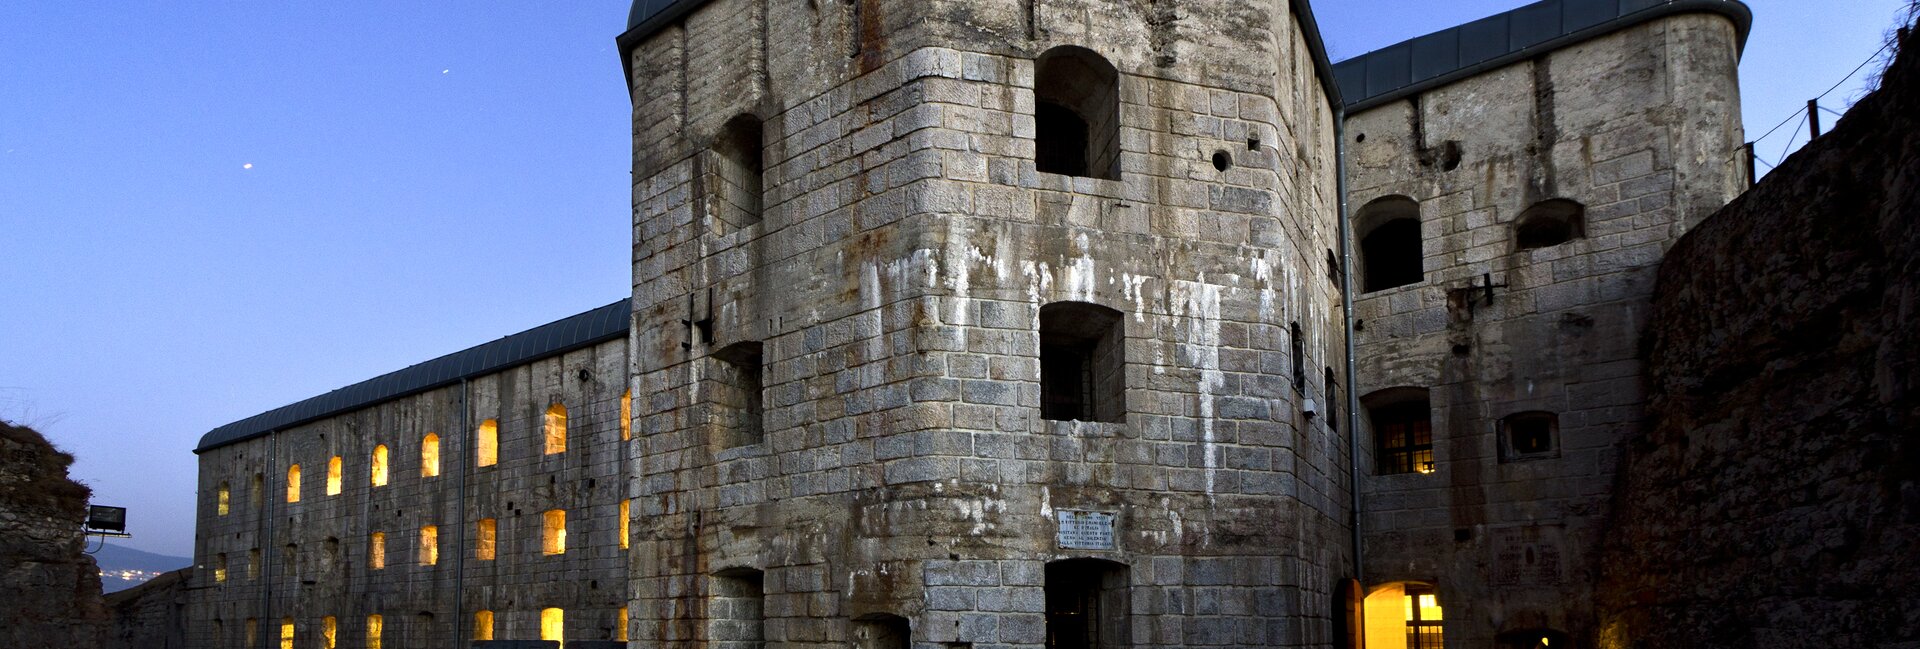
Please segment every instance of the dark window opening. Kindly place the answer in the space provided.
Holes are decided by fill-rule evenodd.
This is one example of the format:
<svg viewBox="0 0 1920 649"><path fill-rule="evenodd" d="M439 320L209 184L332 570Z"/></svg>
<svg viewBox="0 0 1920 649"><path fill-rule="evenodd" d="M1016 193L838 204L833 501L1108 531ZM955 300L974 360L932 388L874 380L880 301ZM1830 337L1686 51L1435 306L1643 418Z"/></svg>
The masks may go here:
<svg viewBox="0 0 1920 649"><path fill-rule="evenodd" d="M763 127L760 119L750 115L739 115L727 122L722 128L704 159L702 172L708 206L708 215L717 220L722 234L754 225L761 221L764 199Z"/></svg>
<svg viewBox="0 0 1920 649"><path fill-rule="evenodd" d="M1434 589L1428 585L1407 584L1405 591L1407 616L1406 645L1407 649L1444 649L1441 607Z"/></svg>
<svg viewBox="0 0 1920 649"><path fill-rule="evenodd" d="M1324 368L1324 379L1326 404L1325 408L1327 425L1330 431L1338 431L1338 419L1339 407L1337 399L1337 385L1333 368Z"/></svg>
<svg viewBox="0 0 1920 649"><path fill-rule="evenodd" d="M763 646L765 640L764 587L764 575L761 571L748 568L735 568L715 573L711 581L708 606L709 619L708 638L710 646L740 649L757 648Z"/></svg>
<svg viewBox="0 0 1920 649"><path fill-rule="evenodd" d="M1036 62L1035 81L1035 125L1036 169L1041 172L1111 179L1119 179L1119 126L1118 73L1105 59L1090 50L1072 46L1062 46L1045 51Z"/></svg>
<svg viewBox="0 0 1920 649"><path fill-rule="evenodd" d="M1064 302L1045 305L1040 312L1040 358L1042 415L1044 419L1064 421L1122 422L1125 414L1124 319L1119 311L1087 303Z"/></svg>
<svg viewBox="0 0 1920 649"><path fill-rule="evenodd" d="M1357 222L1361 225L1359 250L1364 292L1373 292L1418 283L1424 279L1423 257L1418 207L1417 203L1404 197L1388 197L1373 201L1361 209Z"/></svg>
<svg viewBox="0 0 1920 649"><path fill-rule="evenodd" d="M764 442L763 376L762 345L757 340L732 344L713 353L718 362L713 364L709 390L713 406L712 422L716 428L716 438L723 449Z"/></svg>
<svg viewBox="0 0 1920 649"><path fill-rule="evenodd" d="M1326 253L1327 275L1330 282L1336 290L1344 290L1343 283L1343 273L1340 260L1333 250L1327 248Z"/></svg>
<svg viewBox="0 0 1920 649"><path fill-rule="evenodd" d="M854 646L858 649L908 649L911 645L911 630L909 621L905 618L889 614L874 614L856 620L854 626Z"/></svg>
<svg viewBox="0 0 1920 649"><path fill-rule="evenodd" d="M1048 563L1045 570L1046 627L1046 649L1113 649L1126 647L1130 644L1129 611L1129 581L1127 565L1096 559L1069 559Z"/></svg>
<svg viewBox="0 0 1920 649"><path fill-rule="evenodd" d="M1566 649L1572 647L1569 635L1556 631L1545 629L1529 629L1512 631L1501 633L1496 639L1498 649Z"/></svg>
<svg viewBox="0 0 1920 649"><path fill-rule="evenodd" d="M1367 399L1367 416L1376 440L1376 473L1382 475L1414 473L1431 473L1436 471L1427 390L1415 388L1399 388L1376 393Z"/></svg>
<svg viewBox="0 0 1920 649"><path fill-rule="evenodd" d="M1302 329L1298 323L1290 323L1290 350L1292 358L1291 376L1294 389L1298 392L1304 393L1306 386L1306 377L1304 351L1304 339Z"/></svg>
<svg viewBox="0 0 1920 649"><path fill-rule="evenodd" d="M1512 414L1501 420L1500 427L1505 459L1512 460L1551 456L1557 451L1557 415L1551 412L1531 411Z"/></svg>
<svg viewBox="0 0 1920 649"><path fill-rule="evenodd" d="M1522 213L1515 223L1515 236L1518 249L1525 250L1554 246L1585 236L1584 225L1584 207L1573 201L1562 199L1551 199L1534 205Z"/></svg>

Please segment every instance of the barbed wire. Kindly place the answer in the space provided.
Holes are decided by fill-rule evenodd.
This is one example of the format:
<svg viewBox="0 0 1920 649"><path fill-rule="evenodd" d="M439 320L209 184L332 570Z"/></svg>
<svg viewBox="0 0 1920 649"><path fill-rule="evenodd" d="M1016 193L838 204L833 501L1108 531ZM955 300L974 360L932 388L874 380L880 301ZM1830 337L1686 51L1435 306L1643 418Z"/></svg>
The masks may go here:
<svg viewBox="0 0 1920 649"><path fill-rule="evenodd" d="M1759 137L1751 141L1750 145L1756 146L1778 132L1783 126L1798 119L1795 128L1787 133L1797 133L1810 117L1815 115L1808 109L1817 108L1838 118L1845 117L1844 113L1819 105L1819 101L1835 92L1888 51L1896 44L1896 39L1889 39L1885 44L1828 89L1811 100L1808 106L1804 106L1796 110ZM1798 135L1791 135L1779 156L1772 160L1761 158L1757 153L1753 154L1756 162L1764 164L1770 169L1778 167L1793 150L1793 146L1798 139Z"/></svg>

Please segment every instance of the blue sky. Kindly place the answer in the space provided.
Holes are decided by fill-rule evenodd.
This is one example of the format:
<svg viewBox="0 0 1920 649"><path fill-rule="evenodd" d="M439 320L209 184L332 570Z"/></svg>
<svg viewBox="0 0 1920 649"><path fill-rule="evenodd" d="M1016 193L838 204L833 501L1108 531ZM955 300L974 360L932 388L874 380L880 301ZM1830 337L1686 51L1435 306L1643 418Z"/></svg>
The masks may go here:
<svg viewBox="0 0 1920 649"><path fill-rule="evenodd" d="M0 415L37 427L80 458L73 474L96 489L96 503L129 506L134 548L179 555L191 553L196 439L214 426L618 299L628 290L630 112L612 39L625 26L626 2L602 0L533 7L521 3L389 2L265 3L129 1L103 4L26 0L0 4L0 228ZM1904 3L1899 0L1755 0L1756 25L1742 66L1745 114L1750 138L1791 114L1877 50ZM1335 60L1524 4L1523 0L1320 0L1315 8ZM1826 100L1837 110L1859 95L1864 73ZM1760 149L1769 160L1794 143L1777 134Z"/></svg>

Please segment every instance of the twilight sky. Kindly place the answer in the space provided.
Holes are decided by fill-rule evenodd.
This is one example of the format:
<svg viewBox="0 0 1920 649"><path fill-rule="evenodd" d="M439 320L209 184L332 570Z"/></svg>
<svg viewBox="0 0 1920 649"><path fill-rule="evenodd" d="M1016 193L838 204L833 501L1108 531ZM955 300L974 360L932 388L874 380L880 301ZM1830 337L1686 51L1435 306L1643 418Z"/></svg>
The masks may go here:
<svg viewBox="0 0 1920 649"><path fill-rule="evenodd" d="M95 503L129 506L130 547L173 555L191 555L197 438L212 427L619 299L628 290L630 111L613 39L625 26L626 0L555 3L376 2L268 3L136 0L108 3L14 0L0 9L0 308L0 417L34 426L80 458L72 473L95 489ZM1904 0L1749 0L1758 18L1741 66L1748 137L1757 137L1840 79L1880 47ZM1335 61L1524 4L1526 0L1318 0L1316 12ZM1806 138L1790 124L1759 147L1770 161ZM1858 97L1872 65L1825 101L1836 110Z"/></svg>

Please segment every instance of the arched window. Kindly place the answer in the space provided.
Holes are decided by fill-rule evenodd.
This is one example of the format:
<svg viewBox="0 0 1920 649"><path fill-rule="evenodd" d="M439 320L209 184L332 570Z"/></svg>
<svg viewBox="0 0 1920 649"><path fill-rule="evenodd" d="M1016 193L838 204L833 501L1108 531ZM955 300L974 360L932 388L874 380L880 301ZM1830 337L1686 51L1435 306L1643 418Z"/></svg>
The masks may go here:
<svg viewBox="0 0 1920 649"><path fill-rule="evenodd" d="M1362 602L1365 618L1364 630L1368 646L1389 646L1410 649L1443 649L1443 611L1436 587L1429 584L1414 582L1396 582L1374 587Z"/></svg>
<svg viewBox="0 0 1920 649"><path fill-rule="evenodd" d="M388 461L389 451L387 446L383 444L376 446L373 451L370 464L370 482L372 486L385 486L388 482Z"/></svg>
<svg viewBox="0 0 1920 649"><path fill-rule="evenodd" d="M1063 421L1123 422L1125 414L1125 342L1123 313L1110 308L1082 302L1058 302L1043 306L1039 313L1040 335L1041 404L1043 419Z"/></svg>
<svg viewBox="0 0 1920 649"><path fill-rule="evenodd" d="M496 556L496 546L497 524L496 519L486 518L476 522L476 559L481 560L494 560Z"/></svg>
<svg viewBox="0 0 1920 649"><path fill-rule="evenodd" d="M1554 246L1585 236L1584 207L1579 203L1565 199L1549 199L1529 207L1515 221L1515 238L1517 249L1524 250Z"/></svg>
<svg viewBox="0 0 1920 649"><path fill-rule="evenodd" d="M438 477L440 470L440 440L436 433L429 433L422 439L421 448L421 478Z"/></svg>
<svg viewBox="0 0 1920 649"><path fill-rule="evenodd" d="M492 610L479 610L474 613L472 639L488 641L493 640L494 614Z"/></svg>
<svg viewBox="0 0 1920 649"><path fill-rule="evenodd" d="M287 474L286 502L291 503L296 503L300 501L301 468L299 464L294 464L289 467Z"/></svg>
<svg viewBox="0 0 1920 649"><path fill-rule="evenodd" d="M280 649L294 649L295 643L295 626L293 617L283 617L280 626Z"/></svg>
<svg viewBox="0 0 1920 649"><path fill-rule="evenodd" d="M213 569L214 581L217 583L223 583L227 577L227 557L225 553L216 554Z"/></svg>
<svg viewBox="0 0 1920 649"><path fill-rule="evenodd" d="M371 614L366 619L366 649L381 649L383 632L384 621L382 616L378 614Z"/></svg>
<svg viewBox="0 0 1920 649"><path fill-rule="evenodd" d="M326 481L326 495L339 495L342 490L342 484L343 462L341 456L334 456L329 459Z"/></svg>
<svg viewBox="0 0 1920 649"><path fill-rule="evenodd" d="M1404 387L1377 391L1363 398L1368 421L1375 439L1375 458L1376 474L1432 473L1435 469L1428 391L1424 388Z"/></svg>
<svg viewBox="0 0 1920 649"><path fill-rule="evenodd" d="M476 464L480 467L494 466L498 460L498 425L497 420L487 419L480 424L476 431Z"/></svg>
<svg viewBox="0 0 1920 649"><path fill-rule="evenodd" d="M543 512L543 553L547 555L559 555L566 553L567 521L567 512L561 508Z"/></svg>
<svg viewBox="0 0 1920 649"><path fill-rule="evenodd" d="M567 450L568 411L563 403L553 403L546 411L544 417L544 453L549 455L561 453Z"/></svg>
<svg viewBox="0 0 1920 649"><path fill-rule="evenodd" d="M723 234L750 227L761 221L764 201L763 125L758 117L743 114L730 119L717 135L703 161L703 177L710 216L718 221Z"/></svg>
<svg viewBox="0 0 1920 649"><path fill-rule="evenodd" d="M556 607L542 609L540 613L540 640L558 642L564 646L564 611Z"/></svg>
<svg viewBox="0 0 1920 649"><path fill-rule="evenodd" d="M1499 427L1503 462L1556 457L1558 453L1558 423L1556 413L1542 411L1516 412L1502 418Z"/></svg>
<svg viewBox="0 0 1920 649"><path fill-rule="evenodd" d="M324 616L322 620L321 628L323 649L336 649L337 645L337 619L333 616Z"/></svg>
<svg viewBox="0 0 1920 649"><path fill-rule="evenodd" d="M370 569L375 570L385 569L385 557L386 535L382 532L377 531L371 533L369 544L368 564Z"/></svg>
<svg viewBox="0 0 1920 649"><path fill-rule="evenodd" d="M421 565L437 565L438 553L438 543L437 526L427 525L420 529L418 544L418 560Z"/></svg>
<svg viewBox="0 0 1920 649"><path fill-rule="evenodd" d="M218 516L225 516L229 514L230 503L230 489L227 482L223 481L217 486L217 499L216 508Z"/></svg>
<svg viewBox="0 0 1920 649"><path fill-rule="evenodd" d="M1093 51L1076 46L1059 46L1046 51L1036 60L1034 85L1036 168L1040 172L1118 180L1120 176L1118 73L1108 61Z"/></svg>
<svg viewBox="0 0 1920 649"><path fill-rule="evenodd" d="M1047 563L1044 574L1046 645L1047 649L1065 649L1125 647L1130 644L1129 600L1130 582L1128 565L1100 559L1067 559Z"/></svg>
<svg viewBox="0 0 1920 649"><path fill-rule="evenodd" d="M1355 221L1358 227L1355 233L1359 238L1360 265L1363 272L1363 292L1373 292L1418 283L1424 279L1423 258L1418 202L1402 196L1391 196L1374 200L1361 208Z"/></svg>

